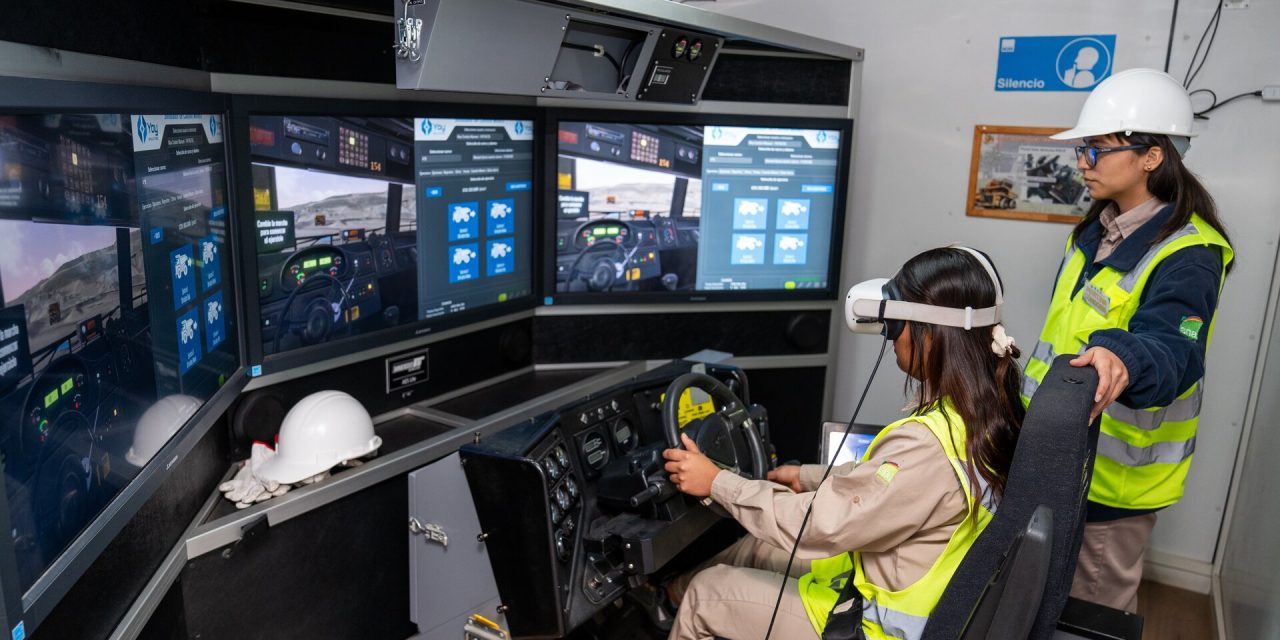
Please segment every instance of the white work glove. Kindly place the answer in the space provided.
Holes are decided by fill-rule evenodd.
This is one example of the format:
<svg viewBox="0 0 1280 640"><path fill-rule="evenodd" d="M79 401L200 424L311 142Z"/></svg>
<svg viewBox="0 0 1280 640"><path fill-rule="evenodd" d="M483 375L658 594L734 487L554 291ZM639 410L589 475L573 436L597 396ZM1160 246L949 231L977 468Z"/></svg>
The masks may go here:
<svg viewBox="0 0 1280 640"><path fill-rule="evenodd" d="M219 488L227 499L235 502L238 509L246 508L252 504L283 495L290 489L290 485L260 479L255 473L263 463L275 456L276 452L270 446L256 441L252 446L250 459L240 463L240 469L231 481L222 484Z"/></svg>

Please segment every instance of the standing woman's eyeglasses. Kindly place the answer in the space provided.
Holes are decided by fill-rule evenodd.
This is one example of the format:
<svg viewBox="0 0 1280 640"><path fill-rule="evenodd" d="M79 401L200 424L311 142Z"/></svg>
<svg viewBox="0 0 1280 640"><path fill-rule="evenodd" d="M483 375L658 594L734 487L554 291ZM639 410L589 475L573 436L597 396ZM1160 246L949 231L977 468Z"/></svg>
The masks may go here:
<svg viewBox="0 0 1280 640"><path fill-rule="evenodd" d="M1089 145L1081 145L1075 147L1076 156L1078 161L1083 156L1086 160L1087 167L1095 168L1100 154L1118 151L1145 149L1149 148L1149 145L1128 145L1105 147L1101 147Z"/></svg>

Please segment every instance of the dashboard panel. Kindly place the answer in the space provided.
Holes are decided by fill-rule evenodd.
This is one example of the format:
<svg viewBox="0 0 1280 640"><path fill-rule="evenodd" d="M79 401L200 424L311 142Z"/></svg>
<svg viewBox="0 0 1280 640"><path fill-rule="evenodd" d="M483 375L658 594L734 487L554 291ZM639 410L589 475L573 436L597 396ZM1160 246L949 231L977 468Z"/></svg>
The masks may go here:
<svg viewBox="0 0 1280 640"><path fill-rule="evenodd" d="M461 457L480 519L491 563L514 636L560 637L568 633L659 569L719 521L719 516L672 488L657 490L651 478L664 475L662 451L667 447L660 412L664 392L675 377L690 370L690 363L682 362L665 366L591 398L580 400L461 449ZM725 382L741 396L747 396L745 374L733 367L709 367L707 372ZM767 433L767 419L759 419Z"/></svg>

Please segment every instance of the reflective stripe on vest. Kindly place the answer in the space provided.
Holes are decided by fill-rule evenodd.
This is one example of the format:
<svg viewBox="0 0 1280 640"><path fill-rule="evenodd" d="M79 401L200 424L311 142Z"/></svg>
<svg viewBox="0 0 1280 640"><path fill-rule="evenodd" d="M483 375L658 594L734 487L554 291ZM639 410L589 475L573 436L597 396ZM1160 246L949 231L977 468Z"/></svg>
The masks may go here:
<svg viewBox="0 0 1280 640"><path fill-rule="evenodd" d="M1179 464L1193 455L1195 448L1195 436L1186 441L1160 442L1143 447L1132 445L1103 432L1099 437L1097 448L1097 455L1111 460L1128 467L1141 467L1154 464Z"/></svg>
<svg viewBox="0 0 1280 640"><path fill-rule="evenodd" d="M1135 426L1145 431L1152 431L1158 428L1164 423L1189 421L1199 417L1203 397L1202 384L1198 381L1193 387L1190 394L1176 400L1168 406L1146 410L1133 409L1116 402L1106 408L1105 413L1118 421Z"/></svg>
<svg viewBox="0 0 1280 640"><path fill-rule="evenodd" d="M1164 408L1134 409L1114 402L1104 410L1096 464L1089 499L1113 507L1132 509L1154 509L1170 505L1180 499L1194 449L1196 430L1203 400L1203 378ZM1028 403L1057 354L1083 351L1092 333L1104 329L1126 329L1140 303L1146 283L1162 261L1185 247L1216 246L1221 250L1224 275L1234 253L1223 237L1196 214L1191 222L1147 250L1134 268L1124 274L1104 265L1089 281L1103 292L1108 306L1094 310L1076 288L1087 267L1084 253L1077 250L1073 239L1069 239L1042 334L1027 364L1021 393ZM1213 318L1209 319L1207 342L1212 336Z"/></svg>
<svg viewBox="0 0 1280 640"><path fill-rule="evenodd" d="M886 426L869 447L862 460L869 460L875 452L879 439L905 423L914 422L925 425L940 443L964 491L968 514L952 533L946 547L922 578L898 591L891 591L867 581L859 552L846 553L832 558L813 560L810 572L799 579L799 589L802 603L817 633L821 635L850 573L863 601L862 631L869 640L897 639L914 640L920 638L929 615L968 549L993 518L992 511L998 506L985 479L978 475L977 496L970 485L966 470L967 460L963 450L965 439L964 424L948 400L944 400L939 407ZM843 605L851 605L854 600L849 600Z"/></svg>
<svg viewBox="0 0 1280 640"><path fill-rule="evenodd" d="M928 616L916 616L882 606L873 597L864 600L863 613L864 628L869 624L879 628L886 637L908 640L922 637L924 629L928 621Z"/></svg>

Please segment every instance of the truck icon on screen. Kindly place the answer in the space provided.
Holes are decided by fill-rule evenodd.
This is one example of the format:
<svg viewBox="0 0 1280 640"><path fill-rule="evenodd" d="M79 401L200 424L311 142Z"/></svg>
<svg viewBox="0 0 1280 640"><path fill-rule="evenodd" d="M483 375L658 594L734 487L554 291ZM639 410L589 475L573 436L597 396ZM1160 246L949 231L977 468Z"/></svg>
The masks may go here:
<svg viewBox="0 0 1280 640"><path fill-rule="evenodd" d="M748 251L756 250L762 246L761 240L755 237L749 236L740 236L736 242L736 246L739 250Z"/></svg>
<svg viewBox="0 0 1280 640"><path fill-rule="evenodd" d="M784 201L781 206L780 211L782 215L791 216L798 216L804 214L806 209L805 205L801 202L792 200L794 201Z"/></svg>
<svg viewBox="0 0 1280 640"><path fill-rule="evenodd" d="M511 211L511 207L507 203L498 202L500 203L495 203L490 206L490 216L495 219L506 218Z"/></svg>
<svg viewBox="0 0 1280 640"><path fill-rule="evenodd" d="M216 244L212 242L202 242L202 255L204 264L209 264L215 260L217 252Z"/></svg>
<svg viewBox="0 0 1280 640"><path fill-rule="evenodd" d="M455 207L452 211L452 220L456 223L464 223L475 217L476 213L469 207Z"/></svg>
<svg viewBox="0 0 1280 640"><path fill-rule="evenodd" d="M779 239L778 246L781 250L792 251L799 249L804 246L805 243L799 238L792 236L786 236Z"/></svg>
<svg viewBox="0 0 1280 640"><path fill-rule="evenodd" d="M196 320L193 318L186 318L182 320L180 333L180 337L182 344L186 344L194 338L196 327Z"/></svg>
<svg viewBox="0 0 1280 640"><path fill-rule="evenodd" d="M743 200L738 203L738 213L742 215L749 215L751 216L763 214L765 211L765 206L760 202L752 200Z"/></svg>
<svg viewBox="0 0 1280 640"><path fill-rule="evenodd" d="M221 311L221 304L216 301L210 301L207 307L207 321L209 324L213 324L219 319Z"/></svg>
<svg viewBox="0 0 1280 640"><path fill-rule="evenodd" d="M458 265L471 262L471 260L477 257L476 252L468 248L458 248L454 250L452 258L453 263Z"/></svg>
<svg viewBox="0 0 1280 640"><path fill-rule="evenodd" d="M510 253L511 247L504 243L494 243L491 247L491 257L496 259L505 257Z"/></svg>
<svg viewBox="0 0 1280 640"><path fill-rule="evenodd" d="M179 279L184 278L189 273L191 258L187 253L181 253L175 257L174 271L175 277Z"/></svg>

